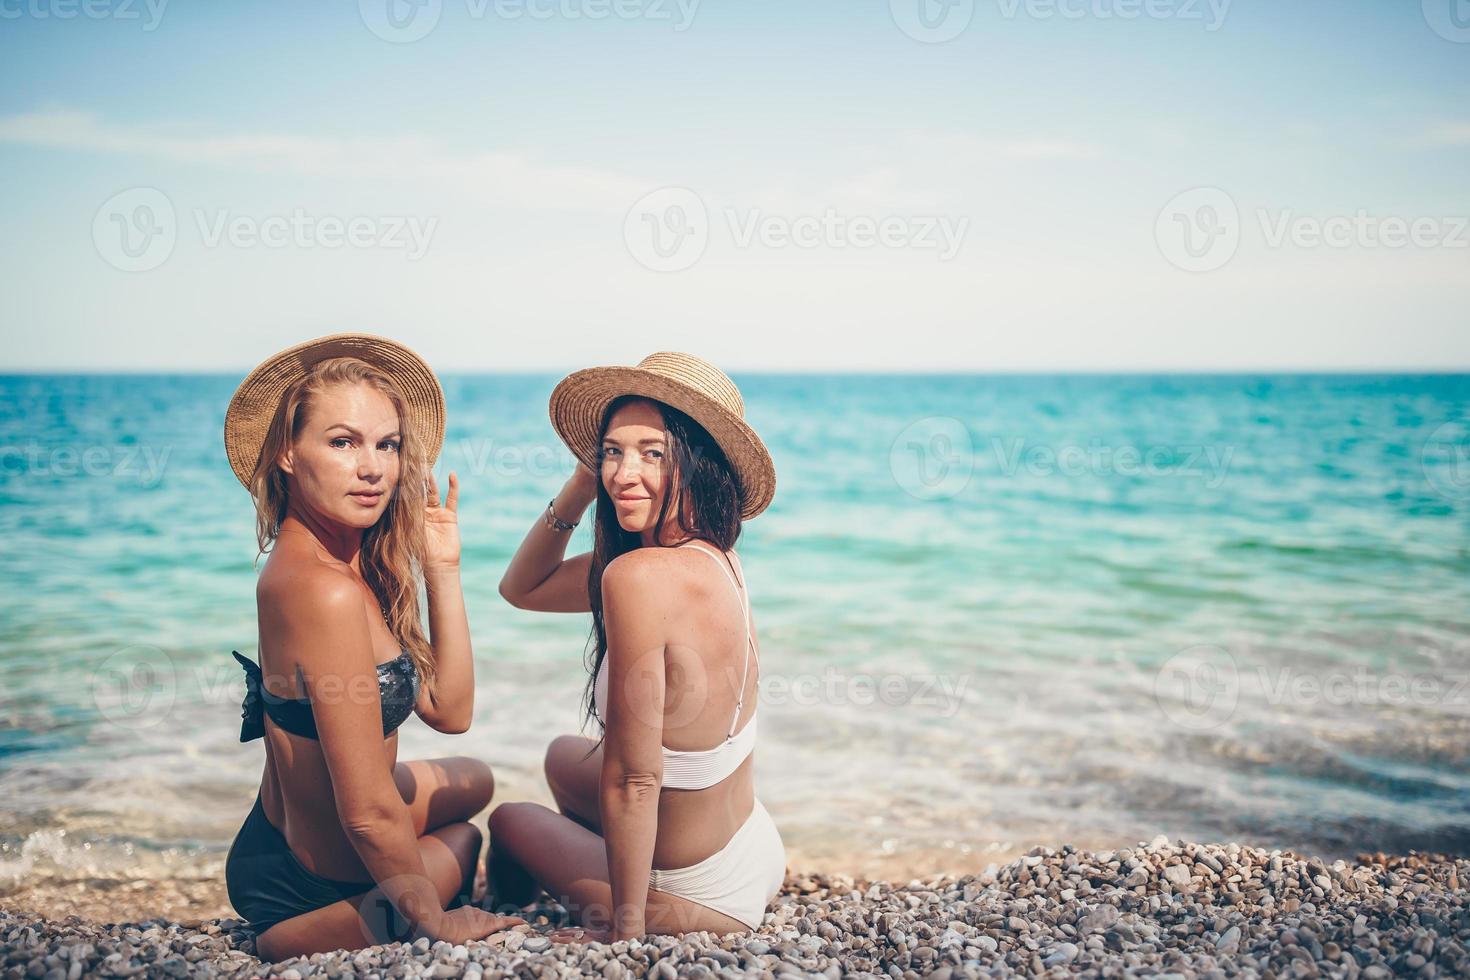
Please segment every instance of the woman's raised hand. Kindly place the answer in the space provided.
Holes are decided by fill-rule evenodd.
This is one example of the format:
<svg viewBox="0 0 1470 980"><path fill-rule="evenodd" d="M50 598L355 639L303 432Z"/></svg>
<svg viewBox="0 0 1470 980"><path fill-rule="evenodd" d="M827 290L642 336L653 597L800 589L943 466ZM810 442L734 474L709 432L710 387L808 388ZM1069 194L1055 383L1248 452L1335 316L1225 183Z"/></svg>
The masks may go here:
<svg viewBox="0 0 1470 980"><path fill-rule="evenodd" d="M578 461L574 472L568 481L568 486L572 488L579 498L592 500L596 499L599 476L584 463Z"/></svg>
<svg viewBox="0 0 1470 980"><path fill-rule="evenodd" d="M457 568L460 560L460 538L457 520L457 510L459 485L456 474L452 471L448 475L449 487L447 495L441 506L436 479L430 470L427 480L427 502L425 513L426 550L424 559L426 568Z"/></svg>

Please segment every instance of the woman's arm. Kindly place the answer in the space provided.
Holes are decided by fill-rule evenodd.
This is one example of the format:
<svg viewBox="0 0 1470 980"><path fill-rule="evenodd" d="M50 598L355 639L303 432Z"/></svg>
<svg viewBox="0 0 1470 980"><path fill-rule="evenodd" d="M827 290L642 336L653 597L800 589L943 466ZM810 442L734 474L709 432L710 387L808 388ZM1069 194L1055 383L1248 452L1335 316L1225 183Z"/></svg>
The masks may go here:
<svg viewBox="0 0 1470 980"><path fill-rule="evenodd" d="M501 595L515 607L544 612L591 612L586 583L591 557L589 552L564 561L565 552L572 532L557 530L547 526L543 514L537 517L503 575L499 588ZM581 462L553 501L553 506L558 518L575 524L597 497L597 476Z"/></svg>
<svg viewBox="0 0 1470 980"><path fill-rule="evenodd" d="M414 710L426 724L438 731L458 735L468 730L472 723L475 691L472 649L460 576L460 542L457 522L458 482L455 472L448 475L449 486L444 505L440 506L437 484L431 472L428 481L428 500L425 514L426 544L424 572L428 604L429 634L435 659L435 683L421 688Z"/></svg>
<svg viewBox="0 0 1470 980"><path fill-rule="evenodd" d="M663 555L654 549L629 552L612 561L603 574L602 587L607 630L608 697L604 754L599 791L599 811L605 840L613 903L613 940L645 936L645 915L649 879L657 832L658 804L662 781L662 738L665 689L665 652L668 610L657 598L656 575Z"/></svg>
<svg viewBox="0 0 1470 980"><path fill-rule="evenodd" d="M423 685L415 705L415 713L430 727L447 734L462 734L471 728L475 693L473 659L459 569L454 568L427 569L425 574L429 613L429 627L435 659L436 676L433 685Z"/></svg>

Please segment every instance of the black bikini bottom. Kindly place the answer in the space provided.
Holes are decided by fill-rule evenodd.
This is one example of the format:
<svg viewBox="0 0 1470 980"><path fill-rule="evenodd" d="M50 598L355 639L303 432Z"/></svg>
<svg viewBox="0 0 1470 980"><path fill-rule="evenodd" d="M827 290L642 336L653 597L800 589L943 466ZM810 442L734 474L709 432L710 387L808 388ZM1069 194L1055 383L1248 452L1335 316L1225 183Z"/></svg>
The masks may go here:
<svg viewBox="0 0 1470 980"><path fill-rule="evenodd" d="M267 819L258 793L253 806L230 847L225 868L228 897L236 912L248 921L257 935L279 922L364 893L375 887L373 882L352 882L329 879L308 870L292 853L285 838Z"/></svg>

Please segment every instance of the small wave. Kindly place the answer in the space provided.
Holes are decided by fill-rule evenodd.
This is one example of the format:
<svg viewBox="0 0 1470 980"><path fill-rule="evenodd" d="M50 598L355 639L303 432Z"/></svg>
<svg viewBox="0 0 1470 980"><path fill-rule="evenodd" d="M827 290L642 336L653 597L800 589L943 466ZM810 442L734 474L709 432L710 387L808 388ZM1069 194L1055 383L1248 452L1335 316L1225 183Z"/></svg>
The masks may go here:
<svg viewBox="0 0 1470 980"><path fill-rule="evenodd" d="M83 878L116 880L213 878L223 874L224 850L217 845L192 844L126 837L86 837L64 828L43 828L21 836L0 840L0 894L42 879L72 879Z"/></svg>

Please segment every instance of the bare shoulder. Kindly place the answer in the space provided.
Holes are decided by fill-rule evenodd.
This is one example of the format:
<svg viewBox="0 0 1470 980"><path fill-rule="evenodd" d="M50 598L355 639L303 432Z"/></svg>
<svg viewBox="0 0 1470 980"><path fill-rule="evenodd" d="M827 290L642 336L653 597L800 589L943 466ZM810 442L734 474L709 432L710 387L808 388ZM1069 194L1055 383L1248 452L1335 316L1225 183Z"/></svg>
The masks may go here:
<svg viewBox="0 0 1470 980"><path fill-rule="evenodd" d="M602 574L602 594L605 603L649 609L681 606L702 589L696 557L687 553L692 549L665 547L643 547L620 555L607 565Z"/></svg>
<svg viewBox="0 0 1470 980"><path fill-rule="evenodd" d="M290 618L300 615L309 615L333 617L362 609L361 589L349 569L337 564L320 561L310 556L274 553L257 581L257 601Z"/></svg>
<svg viewBox="0 0 1470 980"><path fill-rule="evenodd" d="M652 547L634 549L616 557L603 570L601 582L604 598L610 594L627 595L642 592L664 580L677 566L672 553L673 549Z"/></svg>
<svg viewBox="0 0 1470 980"><path fill-rule="evenodd" d="M724 583L709 575L708 559L693 553L700 549L688 547L643 547L620 555L607 565L602 574L602 594L604 603L646 610L684 609Z"/></svg>
<svg viewBox="0 0 1470 980"><path fill-rule="evenodd" d="M604 568L601 583L602 602L609 638L607 667L614 673L631 666L654 651L663 657L666 643L682 631L690 608L688 578L681 555L671 548L648 547L636 549L618 556Z"/></svg>

